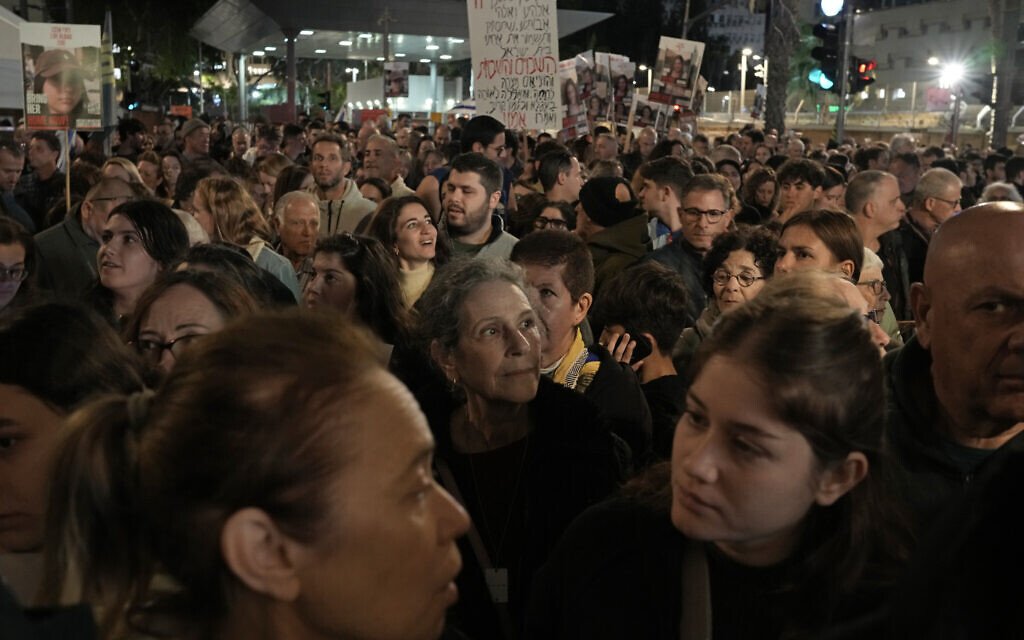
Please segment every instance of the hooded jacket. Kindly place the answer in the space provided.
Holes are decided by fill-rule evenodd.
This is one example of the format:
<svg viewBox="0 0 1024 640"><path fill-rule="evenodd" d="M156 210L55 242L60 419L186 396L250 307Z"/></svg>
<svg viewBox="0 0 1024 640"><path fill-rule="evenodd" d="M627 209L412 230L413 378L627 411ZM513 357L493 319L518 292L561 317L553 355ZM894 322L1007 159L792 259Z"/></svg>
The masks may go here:
<svg viewBox="0 0 1024 640"><path fill-rule="evenodd" d="M592 255L595 269L595 296L600 292L602 285L616 275L642 258L649 251L649 241L646 215L638 214L614 225L603 229L589 237L587 243Z"/></svg>

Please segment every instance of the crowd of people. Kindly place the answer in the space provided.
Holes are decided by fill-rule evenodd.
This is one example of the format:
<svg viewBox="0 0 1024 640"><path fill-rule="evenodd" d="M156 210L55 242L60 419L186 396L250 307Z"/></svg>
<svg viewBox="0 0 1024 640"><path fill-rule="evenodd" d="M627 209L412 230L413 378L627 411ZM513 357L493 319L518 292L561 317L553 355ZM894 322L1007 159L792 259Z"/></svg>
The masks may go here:
<svg viewBox="0 0 1024 640"><path fill-rule="evenodd" d="M1024 631L1015 603L1019 553L1011 542L1024 424L1024 152L919 146L912 136L825 144L751 127L715 140L678 127L627 134L602 127L574 141L509 129L487 115L427 127L403 115L350 125L307 118L281 126L212 120L121 121L108 157L101 137L72 140L68 167L54 133L21 131L0 146L0 629L2 637L343 638L413 639L1017 637Z"/></svg>

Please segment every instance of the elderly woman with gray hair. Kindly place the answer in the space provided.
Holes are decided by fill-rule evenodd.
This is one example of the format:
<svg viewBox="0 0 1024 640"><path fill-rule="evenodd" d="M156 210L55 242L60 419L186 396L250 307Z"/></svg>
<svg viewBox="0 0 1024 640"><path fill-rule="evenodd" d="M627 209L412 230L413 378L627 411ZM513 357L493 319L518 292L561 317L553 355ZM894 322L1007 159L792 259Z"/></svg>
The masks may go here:
<svg viewBox="0 0 1024 640"><path fill-rule="evenodd" d="M459 259L438 271L420 301L419 330L423 345L448 384L448 392L435 388L417 393L437 442L435 465L443 484L469 510L475 527L462 543L466 567L459 579L460 602L454 617L469 637L505 638L517 635L532 578L570 521L587 507L613 492L623 475L613 435L602 425L595 407L587 399L540 376L541 325L527 295L521 270L507 261Z"/></svg>

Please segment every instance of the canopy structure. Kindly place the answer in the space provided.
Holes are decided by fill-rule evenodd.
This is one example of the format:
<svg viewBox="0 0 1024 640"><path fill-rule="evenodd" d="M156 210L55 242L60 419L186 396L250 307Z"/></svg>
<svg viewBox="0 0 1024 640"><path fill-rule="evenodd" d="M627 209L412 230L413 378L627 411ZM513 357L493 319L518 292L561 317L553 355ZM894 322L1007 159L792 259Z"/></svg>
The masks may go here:
<svg viewBox="0 0 1024 640"><path fill-rule="evenodd" d="M192 28L191 35L204 43L227 52L247 54L257 51L282 52L286 37L295 33L295 55L301 58L360 60L373 60L384 56L385 33L389 34L390 53L398 59L438 59L442 54L458 61L470 57L466 0L387 0L377 3L367 3L363 0L300 0L293 2L274 0L218 0ZM564 37L611 17L610 13L569 10L558 10L559 38Z"/></svg>
<svg viewBox="0 0 1024 640"><path fill-rule="evenodd" d="M369 4L363 0L298 0L291 2L276 0L219 0L192 26L191 35L202 42L226 52L252 56L274 56L287 58L288 105L294 111L295 63L296 58L340 60L387 60L432 63L470 59L468 16L466 0L386 0ZM569 10L558 10L559 38L564 37L611 17L610 13Z"/></svg>

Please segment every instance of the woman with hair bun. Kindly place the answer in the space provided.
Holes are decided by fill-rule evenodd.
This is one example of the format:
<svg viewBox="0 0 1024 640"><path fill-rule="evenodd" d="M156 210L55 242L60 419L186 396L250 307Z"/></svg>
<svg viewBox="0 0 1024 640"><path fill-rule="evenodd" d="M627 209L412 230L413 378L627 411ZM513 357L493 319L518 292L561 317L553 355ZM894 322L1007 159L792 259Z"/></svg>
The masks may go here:
<svg viewBox="0 0 1024 640"><path fill-rule="evenodd" d="M87 406L70 418L54 470L52 501L68 507L51 513L44 592L52 596L65 589L98 607L101 639L138 633L186 638L378 638L382 640L433 640L442 634L446 611L459 597L453 582L462 565L455 541L469 526L465 511L435 482L430 468L434 443L422 413L408 391L383 368L371 340L362 331L323 316L295 313L246 317L189 350L157 391L108 396Z"/></svg>

